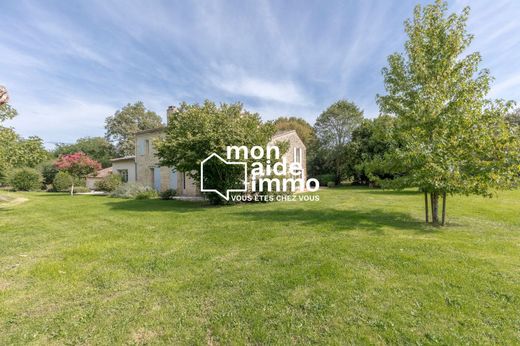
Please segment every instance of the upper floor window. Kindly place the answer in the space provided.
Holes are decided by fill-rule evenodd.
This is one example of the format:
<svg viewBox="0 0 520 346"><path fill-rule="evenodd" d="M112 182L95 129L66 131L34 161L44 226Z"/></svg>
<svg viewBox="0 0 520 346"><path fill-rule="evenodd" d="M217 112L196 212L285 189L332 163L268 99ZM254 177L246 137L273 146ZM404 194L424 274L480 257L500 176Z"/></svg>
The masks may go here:
<svg viewBox="0 0 520 346"><path fill-rule="evenodd" d="M145 142L145 154L148 155L149 155L151 150L150 145L150 140L146 139Z"/></svg>
<svg viewBox="0 0 520 346"><path fill-rule="evenodd" d="M301 163L302 163L302 148L296 147L298 148L294 148L294 162Z"/></svg>

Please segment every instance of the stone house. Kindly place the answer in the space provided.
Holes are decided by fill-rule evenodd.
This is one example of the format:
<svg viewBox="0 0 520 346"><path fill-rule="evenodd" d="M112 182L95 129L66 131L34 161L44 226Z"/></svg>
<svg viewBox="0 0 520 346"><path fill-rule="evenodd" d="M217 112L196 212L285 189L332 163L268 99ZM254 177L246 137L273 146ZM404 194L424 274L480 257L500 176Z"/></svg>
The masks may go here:
<svg viewBox="0 0 520 346"><path fill-rule="evenodd" d="M158 191L163 191L169 189L175 189L178 196L200 196L200 188L196 182L185 172L177 172L172 167L160 166L156 151L153 144L156 139L164 135L164 127L137 132L135 136L136 144L136 149L135 156L128 156L111 160L113 173L122 175L123 181L140 183L144 185L153 187ZM268 145L273 145L277 142L287 141L289 145L287 152L283 155L289 164L293 162L300 162L305 169L306 165L306 148L302 141L294 130L275 133ZM306 174L302 177L306 180Z"/></svg>

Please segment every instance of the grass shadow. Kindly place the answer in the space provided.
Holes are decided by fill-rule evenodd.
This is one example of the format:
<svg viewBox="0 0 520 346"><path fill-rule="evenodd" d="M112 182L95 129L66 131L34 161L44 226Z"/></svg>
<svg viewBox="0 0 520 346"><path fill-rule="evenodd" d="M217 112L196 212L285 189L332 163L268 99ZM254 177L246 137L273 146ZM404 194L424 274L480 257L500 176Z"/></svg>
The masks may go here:
<svg viewBox="0 0 520 346"><path fill-rule="evenodd" d="M191 201L169 200L151 199L151 200L117 199L109 198L104 204L115 210L122 210L138 212L185 212L202 211L210 206L207 202Z"/></svg>
<svg viewBox="0 0 520 346"><path fill-rule="evenodd" d="M265 223L269 222L294 224L296 226L313 227L317 229L322 226L324 230L339 231L337 232L345 231L358 230L371 231L377 234L383 234L383 228L392 228L400 230L413 231L421 233L434 233L440 231L440 229L427 224L420 220L414 219L409 215L404 213L383 211L379 209L375 209L368 211L348 210L326 209L315 210L301 209L279 209L275 210L260 210L253 212L242 212L230 213L238 218L252 222Z"/></svg>

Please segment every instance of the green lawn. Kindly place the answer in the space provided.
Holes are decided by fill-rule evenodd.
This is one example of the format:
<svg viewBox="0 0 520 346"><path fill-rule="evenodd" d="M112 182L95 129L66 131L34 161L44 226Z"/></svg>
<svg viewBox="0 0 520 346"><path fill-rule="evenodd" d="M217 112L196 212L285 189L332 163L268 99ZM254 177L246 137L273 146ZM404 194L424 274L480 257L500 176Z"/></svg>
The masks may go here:
<svg viewBox="0 0 520 346"><path fill-rule="evenodd" d="M520 191L502 193L495 199L456 197L448 200L448 227L438 229L423 224L422 195L412 192L389 192L364 189L343 188L320 191L320 202L294 202L213 207L192 202L123 200L104 197L41 193L16 193L9 196L29 199L21 203L0 202L0 255L0 344L139 344L150 343L187 344L280 344L323 343L520 344Z"/></svg>

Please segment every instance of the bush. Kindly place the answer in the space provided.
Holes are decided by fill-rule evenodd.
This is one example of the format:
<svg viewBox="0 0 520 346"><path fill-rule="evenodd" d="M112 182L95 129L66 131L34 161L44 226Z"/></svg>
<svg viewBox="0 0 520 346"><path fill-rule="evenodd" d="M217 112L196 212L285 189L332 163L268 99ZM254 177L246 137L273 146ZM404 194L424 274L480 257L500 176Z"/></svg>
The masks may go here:
<svg viewBox="0 0 520 346"><path fill-rule="evenodd" d="M335 182L333 181L328 181L327 186L327 187L332 188L336 186Z"/></svg>
<svg viewBox="0 0 520 346"><path fill-rule="evenodd" d="M77 186L75 185L74 187L74 191L72 192L77 193L81 193L90 192L90 189L85 186Z"/></svg>
<svg viewBox="0 0 520 346"><path fill-rule="evenodd" d="M145 200L149 199L156 198L158 194L157 193L156 191L152 189L152 190L143 191L136 194L135 199L138 200Z"/></svg>
<svg viewBox="0 0 520 346"><path fill-rule="evenodd" d="M164 200L168 200L171 199L176 196L176 192L177 193L175 189L169 189L162 191L160 194L160 198Z"/></svg>
<svg viewBox="0 0 520 346"><path fill-rule="evenodd" d="M131 198L133 199L140 195L140 199L145 199L155 197L157 196L157 192L151 187L147 186L137 183L126 183L117 187L110 195L111 197L124 198Z"/></svg>
<svg viewBox="0 0 520 346"><path fill-rule="evenodd" d="M41 173L43 177L43 184L48 185L53 184L54 179L57 173L58 173L58 169L54 166L54 163L50 162L46 162L42 164L41 164L39 168Z"/></svg>
<svg viewBox="0 0 520 346"><path fill-rule="evenodd" d="M36 170L32 168L21 168L13 171L9 178L9 185L13 187L16 190L27 191L40 189L42 181L41 174Z"/></svg>
<svg viewBox="0 0 520 346"><path fill-rule="evenodd" d="M101 180L95 182L95 189L101 191L111 192L113 191L122 184L121 176L117 174L111 174Z"/></svg>
<svg viewBox="0 0 520 346"><path fill-rule="evenodd" d="M63 171L59 171L54 178L53 183L53 190L58 192L65 191L70 191L73 181L73 177L68 173Z"/></svg>
<svg viewBox="0 0 520 346"><path fill-rule="evenodd" d="M316 176L316 180L317 178L321 186L328 186L328 183L332 181L333 182L335 182L335 176L332 174L322 174L324 175L320 175Z"/></svg>

